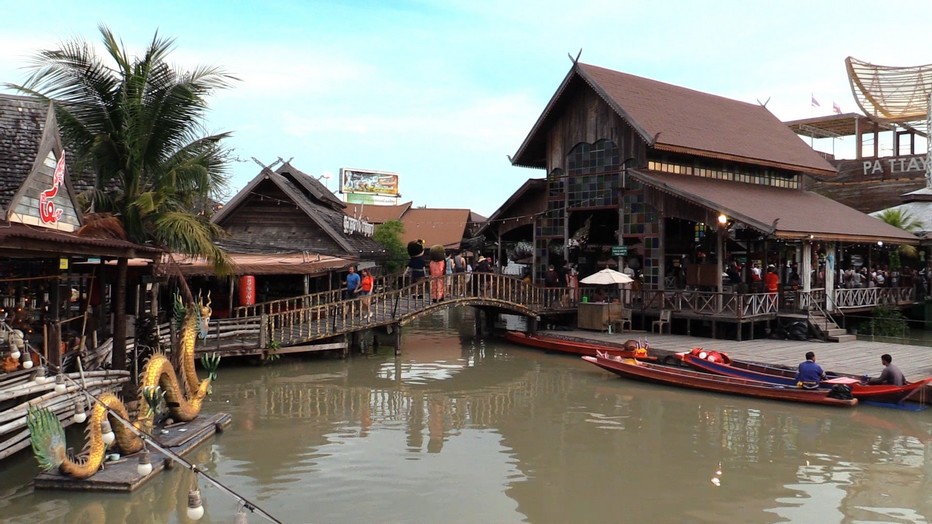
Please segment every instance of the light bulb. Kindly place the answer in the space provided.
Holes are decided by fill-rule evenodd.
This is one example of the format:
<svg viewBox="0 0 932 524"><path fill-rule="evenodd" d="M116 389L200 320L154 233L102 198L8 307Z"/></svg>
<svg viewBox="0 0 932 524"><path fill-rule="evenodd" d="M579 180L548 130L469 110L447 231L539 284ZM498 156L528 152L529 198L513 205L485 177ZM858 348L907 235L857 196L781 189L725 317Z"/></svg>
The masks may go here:
<svg viewBox="0 0 932 524"><path fill-rule="evenodd" d="M137 473L141 476L145 476L152 472L153 468L150 459L150 453L147 449L143 449L140 453L139 460L137 466Z"/></svg>
<svg viewBox="0 0 932 524"><path fill-rule="evenodd" d="M21 353L18 348L14 348L10 355L13 359L19 360L18 359L20 358L21 354Z"/></svg>
<svg viewBox="0 0 932 524"><path fill-rule="evenodd" d="M55 379L54 391L58 393L65 393L67 389L66 383L65 382L65 378L62 374L58 374Z"/></svg>
<svg viewBox="0 0 932 524"><path fill-rule="evenodd" d="M73 422L80 424L85 422L87 418L84 408L83 402L78 399L75 399L74 404L74 412L72 418Z"/></svg>
<svg viewBox="0 0 932 524"><path fill-rule="evenodd" d="M112 430L111 426L108 420L104 419L101 423L101 428L102 438L104 442L107 446L111 445L115 440L115 435Z"/></svg>
<svg viewBox="0 0 932 524"><path fill-rule="evenodd" d="M186 514L189 519L196 521L201 519L204 515L204 511L199 490L195 488L189 491L188 504Z"/></svg>
<svg viewBox="0 0 932 524"><path fill-rule="evenodd" d="M31 359L29 357L28 359L28 354L24 354L24 359L22 363L23 368L25 369L29 369L33 367L33 363Z"/></svg>

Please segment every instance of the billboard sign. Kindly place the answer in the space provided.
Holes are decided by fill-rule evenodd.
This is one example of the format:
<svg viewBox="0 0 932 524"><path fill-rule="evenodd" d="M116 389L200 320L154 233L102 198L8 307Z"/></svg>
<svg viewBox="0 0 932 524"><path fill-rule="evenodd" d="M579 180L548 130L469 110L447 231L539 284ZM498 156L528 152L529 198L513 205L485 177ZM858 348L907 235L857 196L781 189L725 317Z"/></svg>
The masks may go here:
<svg viewBox="0 0 932 524"><path fill-rule="evenodd" d="M364 194L386 196L400 198L398 175L394 173L380 171L366 170L347 168L341 168L340 173L340 192L346 194Z"/></svg>

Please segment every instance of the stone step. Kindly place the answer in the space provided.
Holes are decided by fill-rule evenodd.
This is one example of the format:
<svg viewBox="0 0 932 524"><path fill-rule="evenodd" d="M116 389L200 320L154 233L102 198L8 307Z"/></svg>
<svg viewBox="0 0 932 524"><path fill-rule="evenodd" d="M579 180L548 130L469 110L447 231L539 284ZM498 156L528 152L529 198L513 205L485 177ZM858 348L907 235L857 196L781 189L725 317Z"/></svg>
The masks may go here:
<svg viewBox="0 0 932 524"><path fill-rule="evenodd" d="M828 336L826 339L827 341L840 343L843 342L849 342L857 340L856 335L844 334L845 335L832 336Z"/></svg>

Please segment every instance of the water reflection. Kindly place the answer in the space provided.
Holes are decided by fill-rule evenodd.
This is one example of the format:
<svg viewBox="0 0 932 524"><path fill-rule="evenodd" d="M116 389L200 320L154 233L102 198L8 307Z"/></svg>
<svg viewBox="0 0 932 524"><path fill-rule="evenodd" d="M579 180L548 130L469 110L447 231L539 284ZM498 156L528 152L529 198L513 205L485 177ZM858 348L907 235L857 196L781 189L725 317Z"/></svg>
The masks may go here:
<svg viewBox="0 0 932 524"><path fill-rule="evenodd" d="M206 408L233 414L233 427L197 451L195 460L210 473L285 522L842 522L924 522L929 520L930 424L928 413L911 413L866 407L838 410L695 393L623 380L575 358L547 354L470 336L471 320L450 312L405 329L403 353L396 358L391 348L346 360L319 358L283 360L271 367L226 367ZM182 522L189 472L172 470L133 495L33 493L27 482L35 466L23 459L0 478L0 520L14 522ZM203 522L229 522L237 508L234 501L202 484L207 514Z"/></svg>

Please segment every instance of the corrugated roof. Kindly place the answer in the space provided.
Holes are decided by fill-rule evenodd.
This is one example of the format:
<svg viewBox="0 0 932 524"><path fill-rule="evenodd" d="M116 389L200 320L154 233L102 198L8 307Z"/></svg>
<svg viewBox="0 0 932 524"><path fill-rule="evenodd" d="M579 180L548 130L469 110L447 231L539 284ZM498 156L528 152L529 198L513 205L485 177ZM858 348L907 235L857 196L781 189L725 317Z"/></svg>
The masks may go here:
<svg viewBox="0 0 932 524"><path fill-rule="evenodd" d="M325 274L331 270L340 270L357 263L353 260L312 253L296 253L267 255L230 253L230 257L233 262L233 275L269 275L296 274L316 276ZM205 259L198 257L194 258L180 257L176 255L174 261L179 271L186 276L214 274L213 266ZM160 267L162 271L168 272L169 265L164 263Z"/></svg>
<svg viewBox="0 0 932 524"><path fill-rule="evenodd" d="M163 250L150 246L137 244L123 240L104 238L88 238L71 233L38 227L34 227L14 222L0 223L0 255L13 258L24 256L59 256L78 255L104 257L156 256Z"/></svg>
<svg viewBox="0 0 932 524"><path fill-rule="evenodd" d="M822 241L868 242L882 241L899 244L918 244L918 238L914 235L814 192L719 180L693 176L629 169L630 176L652 187L724 215L777 238L800 239L811 238Z"/></svg>
<svg viewBox="0 0 932 524"><path fill-rule="evenodd" d="M653 148L703 157L742 162L816 174L834 174L835 169L770 112L759 104L746 103L588 64L576 63L567 76L513 159L513 164L544 168L542 149L546 147L544 132L562 105L560 98L569 96L579 86L573 80L580 79L592 89Z"/></svg>
<svg viewBox="0 0 932 524"><path fill-rule="evenodd" d="M401 238L406 245L411 240L421 239L425 240L428 247L439 244L448 249L458 249L466 231L471 211L467 209L442 209L412 208L405 213L401 220L404 226L404 231Z"/></svg>

